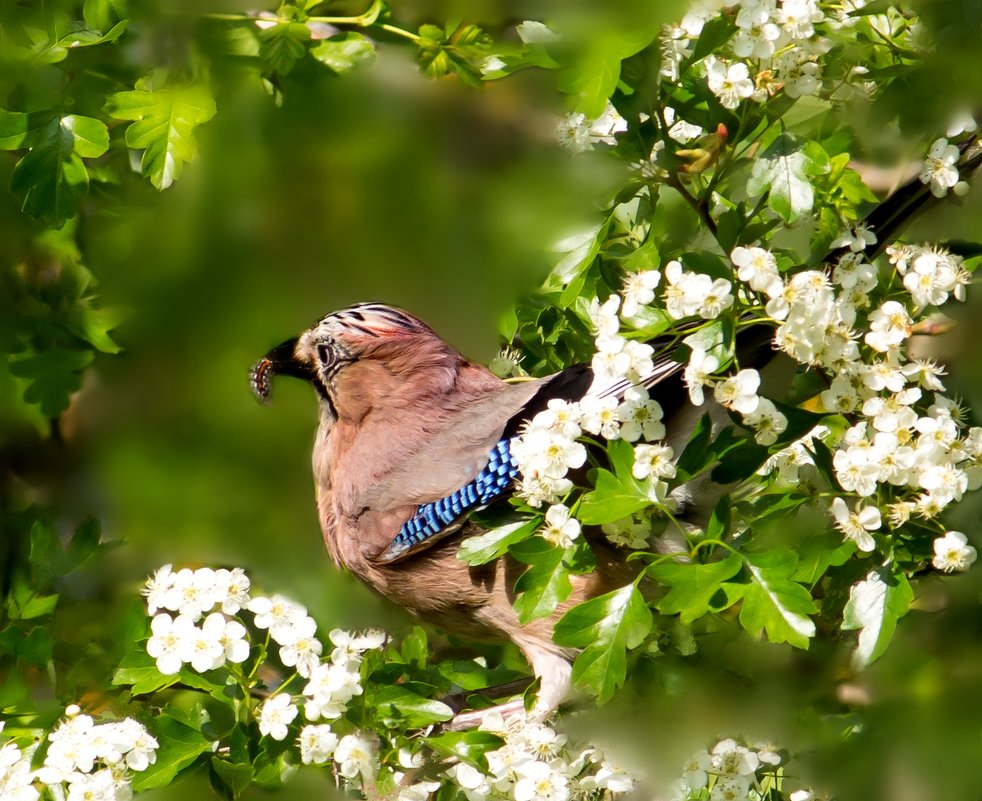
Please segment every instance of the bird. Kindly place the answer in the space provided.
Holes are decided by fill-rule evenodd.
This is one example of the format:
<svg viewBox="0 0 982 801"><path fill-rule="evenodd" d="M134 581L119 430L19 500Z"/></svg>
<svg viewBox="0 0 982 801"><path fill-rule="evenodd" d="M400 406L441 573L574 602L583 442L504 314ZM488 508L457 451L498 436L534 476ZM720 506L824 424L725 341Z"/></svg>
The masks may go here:
<svg viewBox="0 0 982 801"><path fill-rule="evenodd" d="M571 694L571 663L577 652L553 643L552 630L559 617L573 605L625 585L635 577L637 568L627 563L622 552L600 542L590 542L598 565L592 574L572 576L573 592L552 616L521 624L513 607L515 582L525 567L507 555L485 565L470 566L456 557L460 542L483 531L468 514L508 497L519 474L509 443L553 399L577 401L588 395L621 395L632 383L626 380L602 382L587 364L574 365L547 377L509 383L463 355L419 318L391 305L363 302L326 315L305 332L276 346L255 364L251 376L252 389L263 402L269 398L273 376L289 376L309 382L319 398L319 420L312 457L317 509L326 548L336 565L354 575L378 594L426 622L463 637L510 640L522 651L540 685L533 712L545 717ZM697 420L706 412L689 404L680 374L686 359L656 343L651 370L634 385L659 386L657 397L666 412L667 442L679 453ZM454 729L477 725L484 715L479 711L461 712L454 719ZM522 698L495 707L505 715L523 708Z"/></svg>

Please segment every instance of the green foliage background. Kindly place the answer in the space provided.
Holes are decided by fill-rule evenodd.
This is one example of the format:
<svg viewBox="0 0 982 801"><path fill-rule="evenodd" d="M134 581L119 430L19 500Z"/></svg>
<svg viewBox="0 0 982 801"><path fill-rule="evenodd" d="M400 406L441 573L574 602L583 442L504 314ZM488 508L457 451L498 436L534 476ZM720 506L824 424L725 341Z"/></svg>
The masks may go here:
<svg viewBox="0 0 982 801"><path fill-rule="evenodd" d="M0 154L0 340L9 341L9 323L27 316L42 336L65 345L61 359L95 362L54 431L46 418L61 410L42 369L36 404L24 403L25 383L7 357L0 375L0 454L6 566L27 541L26 509L42 506L62 540L89 514L101 519L105 538L123 543L96 566L77 571L53 588L76 600L61 607L55 648L61 693L88 687L123 646L117 639L143 577L161 563L243 566L259 586L293 595L325 626L408 628L408 618L332 568L320 542L307 457L316 421L310 388L280 381L272 408L260 407L247 389L248 368L259 355L327 312L359 300L382 299L415 312L472 358L488 361L498 348L497 323L504 312L539 283L552 265L548 245L589 223L617 178L599 158L572 158L555 147L553 116L567 110L552 73L531 70L476 90L455 79L428 81L416 74L414 49L393 39L379 47L378 64L340 78L306 56L283 79L279 104L256 84L256 74L227 52L216 21L202 19L198 3L133 2L130 26L115 43L71 50L64 63L1 61L0 104L30 110L61 105L72 114L103 118L104 93L156 71L190 75L208 65L219 114L195 131L199 152L173 186L160 193L137 171L99 169L130 158L118 133L94 168L80 217L56 233L21 213L22 198L7 189L20 154ZM599 712L592 725L617 730L637 757L668 778L691 748L731 731L771 738L802 753L813 783L847 798L977 799L982 748L982 571L975 570L928 592L914 604L939 613L907 615L888 654L857 680L829 672L837 645L817 641L808 653L722 636L705 640L697 654L661 658L645 698ZM911 133L944 125L938 109L952 88L982 97L978 3L923 2L923 13L943 44L922 72L883 101ZM392 10L409 29L461 15L497 34L526 18L550 20L581 11L572 3L398 3ZM960 333L940 343L952 362L949 386L982 408L982 362L974 327L982 300L971 290ZM982 203L978 187L961 207L944 206L919 221L911 239L978 239ZM29 695L48 706L42 660L23 677L0 661L0 706L8 710ZM682 16L684 3L619 4L593 21L599 32L628 20L648 25ZM42 27L81 3L9 4L0 13L0 26L34 16ZM38 290L69 298L55 313L14 291L24 273ZM971 498L952 514L951 527L977 532L980 503ZM322 797L329 778L312 774L288 792ZM205 797L204 782L160 791L160 796ZM94 357L71 349L78 331L90 333ZM843 719L863 728L857 738L841 741ZM240 14L246 7L224 2L209 11ZM75 301L98 281L97 302ZM5 568L5 590L17 583Z"/></svg>

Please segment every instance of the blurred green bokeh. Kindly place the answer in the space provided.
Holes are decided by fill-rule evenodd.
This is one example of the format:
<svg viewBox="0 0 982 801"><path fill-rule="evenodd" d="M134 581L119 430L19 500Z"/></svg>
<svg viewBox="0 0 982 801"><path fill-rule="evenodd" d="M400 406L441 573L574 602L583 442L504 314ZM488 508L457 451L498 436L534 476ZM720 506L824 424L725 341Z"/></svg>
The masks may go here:
<svg viewBox="0 0 982 801"><path fill-rule="evenodd" d="M285 593L306 604L324 628L379 625L399 632L411 622L331 565L320 540L308 457L316 423L316 401L309 387L281 380L269 407L258 404L248 389L248 369L259 356L327 312L364 299L398 304L419 315L472 359L487 361L498 347L497 319L518 297L535 289L551 265L550 243L587 225L618 179L610 165L561 153L553 143L554 116L565 109L552 75L529 72L474 92L451 80L430 83L418 76L409 52L383 47L374 68L340 79L302 65L290 75L282 106L242 83L233 63L216 62L212 68L220 114L200 131L200 158L171 189L159 194L135 173L120 186L94 184L78 234L85 262L99 279L105 304L128 306L133 314L115 334L125 352L100 358L63 424L71 456L50 456L25 471L39 497L54 503L61 521L99 516L108 537L127 543L110 556L102 583L129 597L159 564L243 566L265 590ZM646 698L629 712L626 703L598 715L593 730L631 742L635 759L666 782L677 776L680 760L711 737L739 732L805 752L803 781L854 799L978 799L982 738L982 570L944 585L924 585L924 606L945 612L913 611L901 625L897 643L857 686L843 686L827 665L843 662L848 644L822 645L806 655L743 641L708 650L699 664L663 659ZM135 23L140 35L121 41L119 57L146 69L178 52L208 47L209 34L165 4L143 3ZM458 13L501 30L523 19L580 13L576 3L414 3L395 10L409 21L439 21ZM923 238L979 237L979 192L962 209L939 211L919 221L915 234ZM982 363L971 335L944 345L954 355L950 383L977 408L982 404ZM0 235L14 258L33 232L5 191L0 194ZM850 741L823 716L865 709L865 731ZM680 16L684 3L617 4L622 12ZM972 498L953 514L952 526L977 532L981 505ZM320 774L288 788L291 797L326 797L328 780ZM161 792L161 797L204 797L204 782ZM959 312L969 330L982 309L979 293ZM7 187L14 158L0 158L0 186ZM956 48L947 55L962 68L973 61Z"/></svg>

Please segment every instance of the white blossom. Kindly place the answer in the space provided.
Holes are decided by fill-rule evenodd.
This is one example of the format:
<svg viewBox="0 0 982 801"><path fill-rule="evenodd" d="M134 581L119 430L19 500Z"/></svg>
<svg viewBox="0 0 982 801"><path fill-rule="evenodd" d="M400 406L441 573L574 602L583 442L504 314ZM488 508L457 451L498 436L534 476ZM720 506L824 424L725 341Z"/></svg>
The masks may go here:
<svg viewBox="0 0 982 801"><path fill-rule="evenodd" d="M647 390L642 387L630 387L625 391L622 403L616 408L617 418L621 421L620 435L625 441L634 442L642 438L649 441L663 438L665 434L665 427L662 421L664 414L663 409L657 401L651 399Z"/></svg>
<svg viewBox="0 0 982 801"><path fill-rule="evenodd" d="M762 445L771 445L775 443L780 435L786 430L788 421L785 415L779 411L772 401L767 398L759 398L757 408L743 416L743 422L756 430L755 435L755 441Z"/></svg>
<svg viewBox="0 0 982 801"><path fill-rule="evenodd" d="M284 740L288 735L288 726L297 716L298 710L290 695L285 693L274 696L263 702L258 711L259 715L258 726L261 735L267 735L276 740Z"/></svg>
<svg viewBox="0 0 982 801"><path fill-rule="evenodd" d="M939 138L932 145L924 162L919 176L922 183L929 185L933 195L940 197L944 196L959 183L959 173L956 165L960 156L958 146L949 143L946 138Z"/></svg>
<svg viewBox="0 0 982 801"><path fill-rule="evenodd" d="M191 618L181 614L174 618L164 612L155 616L151 622L151 635L146 646L148 654L155 659L158 671L164 675L173 675L180 671L186 651L187 644L194 635L196 628Z"/></svg>
<svg viewBox="0 0 982 801"><path fill-rule="evenodd" d="M967 538L963 533L956 531L949 531L942 537L935 539L933 544L934 556L931 562L935 568L944 572L967 571L976 560L977 556L976 548L968 544Z"/></svg>
<svg viewBox="0 0 982 801"><path fill-rule="evenodd" d="M574 540L579 537L581 528L579 521L570 516L570 510L562 504L555 504L550 506L545 515L545 525L541 531L542 537L556 547L565 548L571 547Z"/></svg>
<svg viewBox="0 0 982 801"><path fill-rule="evenodd" d="M269 630L270 637L279 644L287 644L297 637L296 627L309 625L304 622L309 619L305 607L276 593L271 597L256 597L250 601L247 608L255 615L254 621L257 628Z"/></svg>
<svg viewBox="0 0 982 801"><path fill-rule="evenodd" d="M764 248L737 246L730 254L731 261L737 268L737 275L740 280L746 283L755 291L763 292L769 296L776 294L781 291L781 281L777 268L776 260L772 253Z"/></svg>
<svg viewBox="0 0 982 801"><path fill-rule="evenodd" d="M659 272L655 270L626 273L623 281L621 313L626 317L632 317L636 315L640 307L650 304L654 300L655 292L661 277Z"/></svg>
<svg viewBox="0 0 982 801"><path fill-rule="evenodd" d="M707 67L707 82L709 89L719 98L720 104L726 109L736 109L741 100L750 97L754 91L754 85L749 76L749 70L746 64L738 61L728 65L712 57L706 59Z"/></svg>
<svg viewBox="0 0 982 801"><path fill-rule="evenodd" d="M620 438L620 423L618 415L618 399L612 395L602 398L588 395L580 401L581 416L581 427L587 432L601 436L608 440L614 440Z"/></svg>
<svg viewBox="0 0 982 801"><path fill-rule="evenodd" d="M339 773L347 779L353 779L361 775L374 775L373 769L375 748L373 742L367 736L360 734L346 734L339 742L334 752L334 759Z"/></svg>
<svg viewBox="0 0 982 801"><path fill-rule="evenodd" d="M845 536L854 541L861 551L868 552L875 550L875 540L869 532L881 528L881 518L879 509L875 506L864 506L858 505L853 512L849 510L844 500L840 497L836 497L832 503L830 509L836 521L836 525Z"/></svg>
<svg viewBox="0 0 982 801"><path fill-rule="evenodd" d="M688 391L691 402L696 406L700 406L705 402L704 391L704 386L713 386L713 381L710 376L719 368L719 359L698 347L692 347L689 361L683 373L683 379Z"/></svg>
<svg viewBox="0 0 982 801"><path fill-rule="evenodd" d="M732 376L716 384L714 388L714 397L717 402L726 407L745 415L756 411L760 401L757 393L760 383L759 373L753 369L745 369Z"/></svg>
<svg viewBox="0 0 982 801"><path fill-rule="evenodd" d="M301 730L298 739L298 744L303 764L324 764L330 760L339 742L338 738L329 725L325 724L304 726Z"/></svg>
<svg viewBox="0 0 982 801"><path fill-rule="evenodd" d="M912 327L912 322L906 309L898 301L887 301L869 316L870 331L865 335L865 342L876 351L887 352L904 342L909 337Z"/></svg>
<svg viewBox="0 0 982 801"><path fill-rule="evenodd" d="M640 444L634 448L634 464L632 468L632 475L639 480L650 478L673 478L676 474L676 468L673 459L674 453L670 446L659 444Z"/></svg>

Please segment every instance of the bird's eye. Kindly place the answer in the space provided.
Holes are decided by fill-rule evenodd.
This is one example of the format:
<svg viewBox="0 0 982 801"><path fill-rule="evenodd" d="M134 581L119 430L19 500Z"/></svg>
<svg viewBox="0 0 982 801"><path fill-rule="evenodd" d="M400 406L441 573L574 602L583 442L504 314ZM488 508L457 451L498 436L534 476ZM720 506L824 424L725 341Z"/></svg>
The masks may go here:
<svg viewBox="0 0 982 801"><path fill-rule="evenodd" d="M337 360L337 352L326 344L320 344L317 349L319 361L321 362L322 368L328 368L334 365Z"/></svg>

